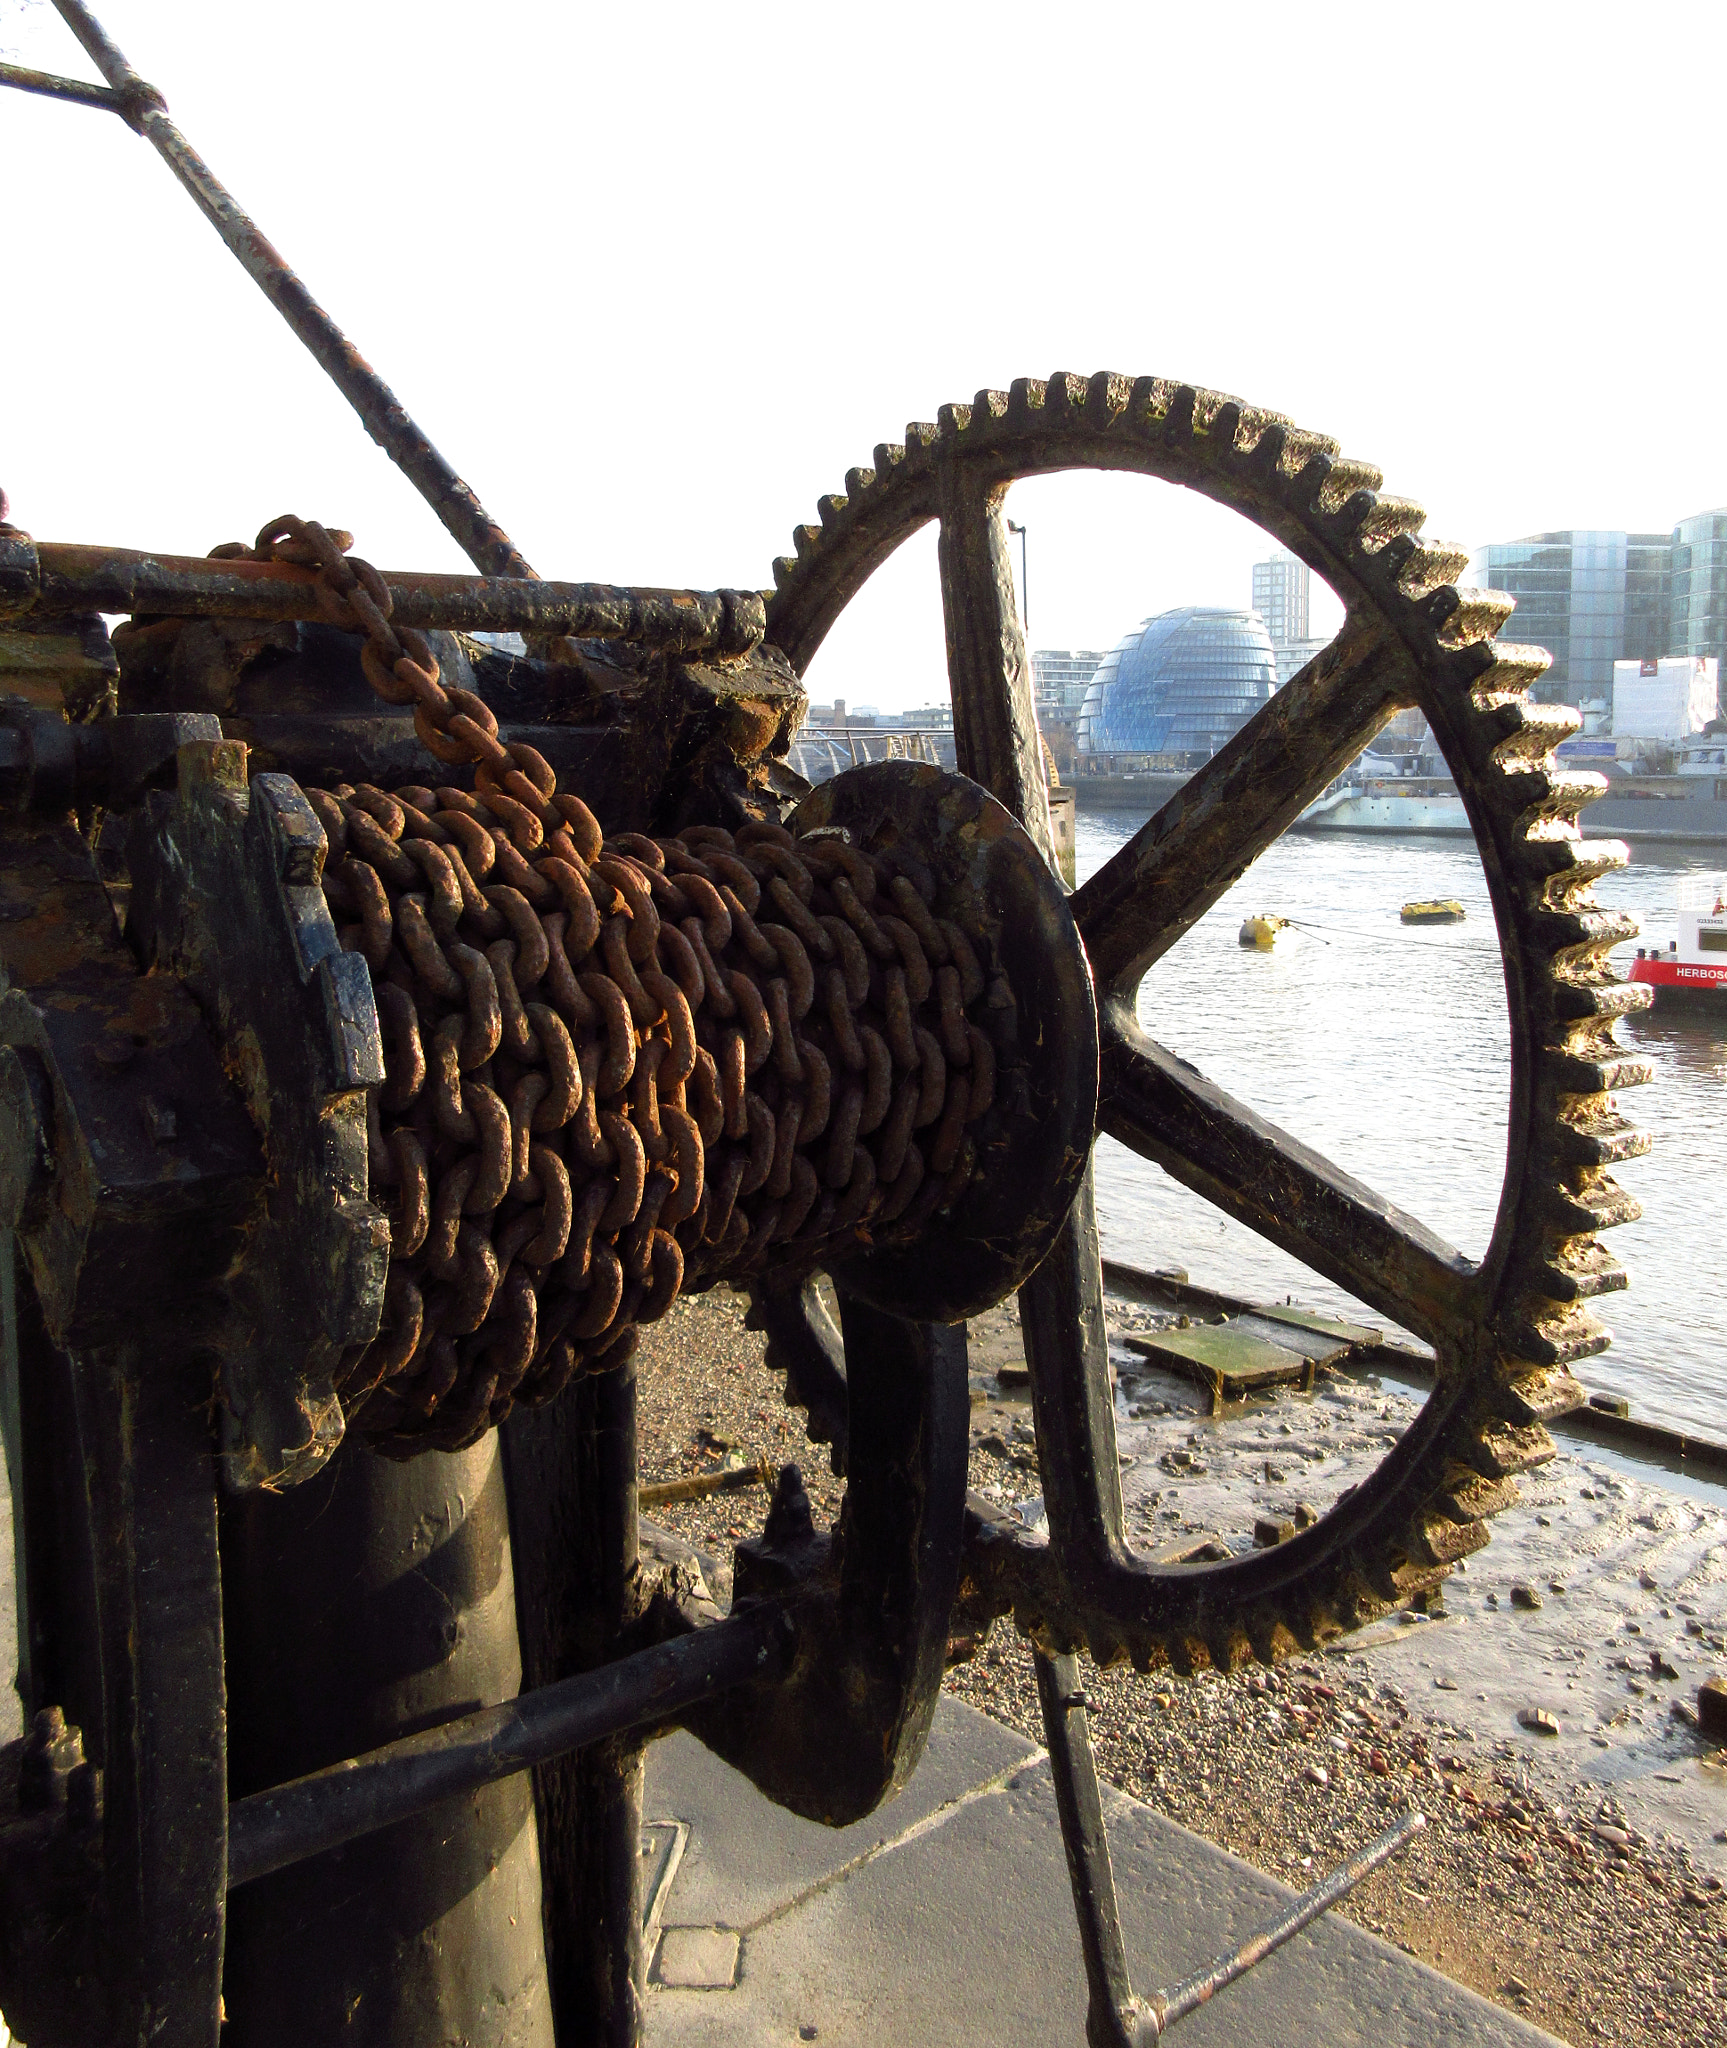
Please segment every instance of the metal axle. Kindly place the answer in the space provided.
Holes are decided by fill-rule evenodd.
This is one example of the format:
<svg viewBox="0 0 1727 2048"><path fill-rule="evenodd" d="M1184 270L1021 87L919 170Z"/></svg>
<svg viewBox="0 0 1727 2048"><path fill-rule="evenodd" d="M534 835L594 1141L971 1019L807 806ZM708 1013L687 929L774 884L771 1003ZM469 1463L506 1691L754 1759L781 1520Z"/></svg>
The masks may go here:
<svg viewBox="0 0 1727 2048"><path fill-rule="evenodd" d="M746 1681L774 1676L789 1658L794 1629L783 1607L763 1605L690 1635L445 1723L234 1803L228 1819L228 1884L231 1889L390 1825L444 1799L508 1777L611 1736L653 1724Z"/></svg>

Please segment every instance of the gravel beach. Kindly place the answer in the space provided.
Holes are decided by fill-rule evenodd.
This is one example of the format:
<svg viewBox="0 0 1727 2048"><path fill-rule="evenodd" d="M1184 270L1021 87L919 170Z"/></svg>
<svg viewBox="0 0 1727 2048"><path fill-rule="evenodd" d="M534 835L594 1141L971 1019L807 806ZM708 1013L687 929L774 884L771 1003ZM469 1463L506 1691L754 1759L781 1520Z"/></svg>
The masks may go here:
<svg viewBox="0 0 1727 2048"><path fill-rule="evenodd" d="M1538 1471L1428 1618L1395 1618L1278 1669L1194 1678L1086 1670L1100 1771L1119 1787L1293 1885L1324 1873L1413 1802L1433 1823L1408 1854L1363 1885L1344 1909L1352 1919L1484 1995L1570 2041L1713 2045L1727 2034L1727 1762L1683 1716L1700 1680L1727 1671L1727 1489L1664 1486L1591 1448ZM1256 1399L1212 1420L1197 1390L1137 1360L1118 1340L1145 1324L1141 1310L1111 1304L1124 1494L1133 1541L1147 1550L1191 1539L1250 1545L1254 1520L1321 1508L1379 1458L1421 1400L1417 1388L1321 1372L1313 1392ZM766 1369L741 1296L721 1291L677 1306L645 1336L640 1356L642 1481L677 1479L733 1459L798 1463L821 1522L836 1514L842 1489ZM1030 1406L1015 1373L1019 1338L1011 1303L972 1326L973 1489L1037 1523L1039 1487ZM1034 1739L1041 1738L1029 1647L1000 1621L971 1659L949 1670L949 1690ZM765 1497L755 1488L654 1508L653 1520L714 1556L723 1601L731 1545L760 1526Z"/></svg>

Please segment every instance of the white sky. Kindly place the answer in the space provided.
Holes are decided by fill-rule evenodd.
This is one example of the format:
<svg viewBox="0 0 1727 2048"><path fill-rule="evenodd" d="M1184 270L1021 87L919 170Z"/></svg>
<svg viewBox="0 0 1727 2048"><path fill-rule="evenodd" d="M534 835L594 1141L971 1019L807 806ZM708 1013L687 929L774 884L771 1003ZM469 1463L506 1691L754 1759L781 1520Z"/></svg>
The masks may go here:
<svg viewBox="0 0 1727 2048"><path fill-rule="evenodd" d="M818 496L944 401L1057 368L1179 375L1282 410L1384 466L1388 488L1424 499L1433 531L1471 544L1555 525L1654 528L1727 499L1718 141L1727 8L1564 4L1091 6L576 5L472 0L97 0L99 16L211 164L544 574L668 584L759 586ZM289 508L349 527L380 566L462 567L460 555L143 143L109 115L0 92L0 137L11 195L0 307L0 472L17 522L38 535L200 552ZM1029 526L1032 644L1108 646L1141 616L1184 601L1245 604L1263 536L1188 495L1138 480L1075 476L1018 485L1008 509ZM897 708L945 695L933 541L926 533L876 577L811 668L812 692ZM90 77L94 73L43 0L0 0L0 55Z"/></svg>

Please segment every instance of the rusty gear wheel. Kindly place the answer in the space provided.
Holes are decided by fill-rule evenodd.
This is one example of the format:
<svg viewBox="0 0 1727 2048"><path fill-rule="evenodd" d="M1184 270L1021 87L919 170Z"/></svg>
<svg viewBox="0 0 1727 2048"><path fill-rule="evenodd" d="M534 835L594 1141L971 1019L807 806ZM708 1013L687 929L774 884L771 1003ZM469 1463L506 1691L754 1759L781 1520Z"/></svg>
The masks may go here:
<svg viewBox="0 0 1727 2048"><path fill-rule="evenodd" d="M1649 1077L1615 1042L1615 1020L1644 1001L1610 972L1607 956L1636 926L1593 902L1592 882L1628 859L1622 844L1582 839L1576 820L1603 782L1559 766L1553 752L1578 715L1527 695L1548 655L1493 640L1513 607L1504 595L1458 588L1465 552L1420 537L1421 507L1381 493L1381 473L1277 415L1174 381L1101 375L1020 382L941 412L851 474L776 568L767 633L801 675L841 610L873 571L915 530L937 519L959 764L1046 835L1037 738L1000 503L1013 478L1079 467L1129 471L1189 487L1254 521L1322 575L1347 606L1342 631L1072 899L1095 977L1102 1043L1099 1127L1434 1347L1439 1380L1420 1414L1375 1471L1294 1541L1211 1566L1153 1567L1126 1547L1106 1373L1101 1282L1089 1175L1055 1249L1021 1294L1051 1540L1047 1551L975 1522L967 1572L974 1611L1007 1610L1048 1646L1186 1667L1276 1655L1407 1601L1488 1539L1482 1520L1517 1498L1514 1475L1554 1454L1545 1424L1585 1398L1570 1368L1609 1342L1586 1304L1625 1280L1595 1234L1638 1213L1608 1170L1646 1145L1617 1111L1613 1092ZM1493 901L1508 996L1512 1072L1506 1171L1490 1247L1479 1263L1203 1078L1144 1034L1135 1003L1145 973L1398 710L1412 705L1427 717L1461 792Z"/></svg>

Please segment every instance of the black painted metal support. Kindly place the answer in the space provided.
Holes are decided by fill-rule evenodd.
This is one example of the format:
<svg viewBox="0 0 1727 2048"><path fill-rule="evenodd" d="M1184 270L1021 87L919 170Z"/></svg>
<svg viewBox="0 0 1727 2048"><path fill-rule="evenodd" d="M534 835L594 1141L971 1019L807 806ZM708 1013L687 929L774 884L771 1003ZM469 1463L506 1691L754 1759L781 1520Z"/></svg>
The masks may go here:
<svg viewBox="0 0 1727 2048"><path fill-rule="evenodd" d="M635 1370L632 1366L585 1381L545 1409L517 1409L500 1433L506 1460L524 1682L536 1688L610 1663L639 1610ZM640 2037L645 1980L639 1889L643 1775L640 1743L626 1732L534 1767L542 1878L542 1920L558 2048L634 2048Z"/></svg>

